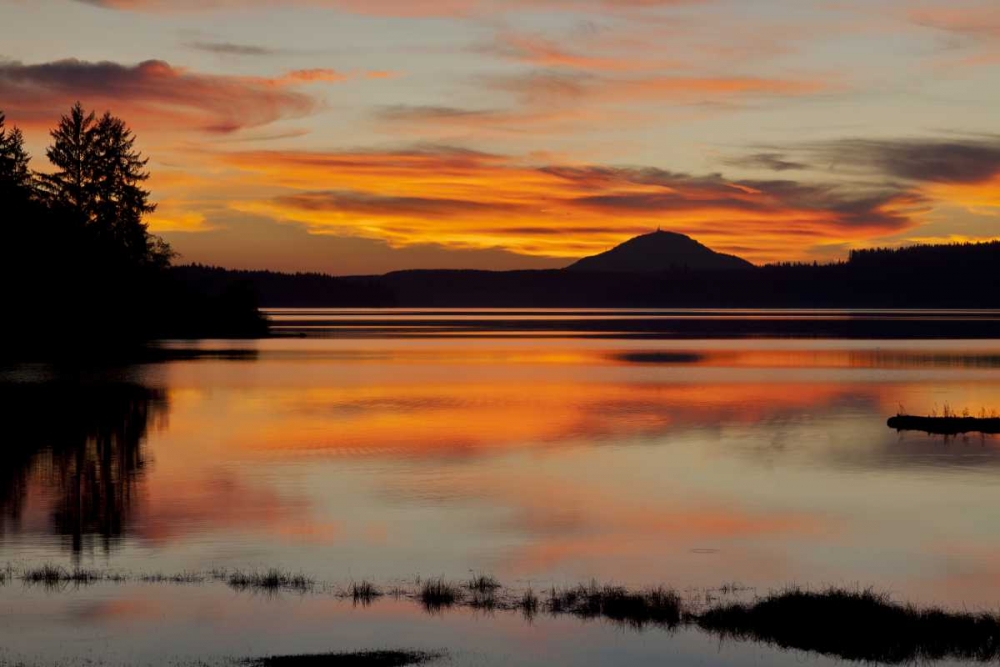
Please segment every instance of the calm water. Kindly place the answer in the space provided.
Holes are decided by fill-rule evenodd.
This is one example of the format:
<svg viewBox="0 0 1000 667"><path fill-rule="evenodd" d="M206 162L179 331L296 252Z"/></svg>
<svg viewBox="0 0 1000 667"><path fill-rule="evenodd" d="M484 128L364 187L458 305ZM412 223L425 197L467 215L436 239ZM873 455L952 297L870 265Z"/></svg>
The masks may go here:
<svg viewBox="0 0 1000 667"><path fill-rule="evenodd" d="M0 476L0 562L20 566L46 562L134 572L283 567L337 585L366 577L385 583L439 575L458 579L486 571L515 587L573 584L594 579L631 585L668 584L693 594L734 581L762 592L788 584L875 585L913 602L976 608L1000 606L1000 439L986 435L952 439L888 430L884 420L899 410L1000 408L1000 340L677 339L625 335L621 320L691 318L692 313L377 312L313 311L273 312L279 331L310 337L172 345L219 351L205 358L105 369L22 366L0 368L5 456ZM531 624L510 613L490 617L459 611L429 617L410 602L388 600L363 611L327 595L258 597L215 586L102 585L54 592L11 583L0 588L0 660L101 658L116 664L152 664L189 659L387 646L450 649L452 664L798 664L804 655L745 643L723 643L694 631L634 633L607 624L541 617ZM850 317L851 313L712 313L711 317Z"/></svg>

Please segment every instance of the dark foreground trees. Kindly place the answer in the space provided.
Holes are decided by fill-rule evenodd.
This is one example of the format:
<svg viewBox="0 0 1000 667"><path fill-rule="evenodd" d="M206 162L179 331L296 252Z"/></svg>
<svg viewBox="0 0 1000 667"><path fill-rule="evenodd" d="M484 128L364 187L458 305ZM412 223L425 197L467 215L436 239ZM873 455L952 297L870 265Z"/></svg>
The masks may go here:
<svg viewBox="0 0 1000 667"><path fill-rule="evenodd" d="M116 349L163 337L258 335L266 329L251 297L241 294L206 294L191 290L175 278L170 267L173 254L168 244L148 231L145 218L156 209L144 185L148 178L147 159L135 148L135 136L122 120L106 113L100 119L77 103L51 133L52 142L46 152L52 168L42 173L33 173L20 130L8 128L0 112L0 274L6 316L0 334L4 354L27 349L71 350Z"/></svg>

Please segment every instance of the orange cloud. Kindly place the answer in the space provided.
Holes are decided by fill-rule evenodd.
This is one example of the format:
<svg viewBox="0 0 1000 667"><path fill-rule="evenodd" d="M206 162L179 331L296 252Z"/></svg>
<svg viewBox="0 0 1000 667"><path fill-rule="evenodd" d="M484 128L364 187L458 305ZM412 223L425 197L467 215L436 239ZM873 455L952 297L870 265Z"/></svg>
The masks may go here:
<svg viewBox="0 0 1000 667"><path fill-rule="evenodd" d="M962 6L958 3L951 2L943 6L928 6L920 7L909 10L910 19L921 25L951 32L980 37L1000 37L1000 18L997 14L996 7L991 3L986 4Z"/></svg>
<svg viewBox="0 0 1000 667"><path fill-rule="evenodd" d="M347 80L349 76L331 69L316 68L314 69L294 70L286 74L276 81L281 84L293 84L323 82L339 82Z"/></svg>
<svg viewBox="0 0 1000 667"><path fill-rule="evenodd" d="M967 183L954 182L950 183L934 183L925 187L928 194L936 199L958 206L978 215L1000 216L1000 170L990 178L984 181Z"/></svg>
<svg viewBox="0 0 1000 667"><path fill-rule="evenodd" d="M500 36L494 44L476 50L488 53L494 53L507 58L545 68L570 68L590 70L623 71L650 70L677 66L676 62L651 60L645 58L607 57L575 53L562 47L550 40L538 36L507 33Z"/></svg>
<svg viewBox="0 0 1000 667"><path fill-rule="evenodd" d="M457 248L505 248L521 254L572 257L600 251L635 234L636 230L663 227L688 233L721 250L743 242L762 246L763 251L752 259L781 259L800 256L807 248L819 242L846 241L892 234L908 229L926 205L920 197L907 191L855 192L831 185L781 181L730 181L718 175L696 176L650 168L619 168L592 166L538 165L517 158L455 149L429 149L408 151L323 153L266 151L230 153L220 158L227 164L285 191L268 199L244 199L231 204L236 210L303 224L315 233L367 236L402 246L431 242Z"/></svg>

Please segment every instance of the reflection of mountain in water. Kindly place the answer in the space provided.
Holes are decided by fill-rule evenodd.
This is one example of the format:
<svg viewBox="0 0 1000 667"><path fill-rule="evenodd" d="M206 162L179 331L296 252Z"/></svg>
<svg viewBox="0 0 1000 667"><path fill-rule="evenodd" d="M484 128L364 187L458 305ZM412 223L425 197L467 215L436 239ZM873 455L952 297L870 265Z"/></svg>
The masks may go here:
<svg viewBox="0 0 1000 667"><path fill-rule="evenodd" d="M99 537L105 550L124 534L130 520L145 464L142 447L150 420L165 412L165 400L161 392L133 384L89 386L57 383L44 385L0 384L0 410L4 431L3 463L0 469L0 534L6 533L10 522L17 526L23 516L29 484L36 485L53 498L51 513L52 532L69 539L76 555Z"/></svg>

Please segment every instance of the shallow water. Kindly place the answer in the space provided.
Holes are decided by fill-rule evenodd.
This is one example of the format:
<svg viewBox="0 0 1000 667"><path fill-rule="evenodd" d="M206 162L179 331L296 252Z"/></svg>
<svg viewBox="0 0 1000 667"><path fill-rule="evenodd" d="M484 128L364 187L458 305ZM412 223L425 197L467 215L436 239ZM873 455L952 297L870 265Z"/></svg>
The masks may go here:
<svg viewBox="0 0 1000 667"><path fill-rule="evenodd" d="M250 353L109 368L21 365L0 369L7 462L0 477L0 561L19 566L45 562L136 572L278 567L337 583L366 578L386 583L421 576L468 577L470 571L489 572L515 587L573 584L594 579L632 585L666 584L693 593L734 581L762 593L785 584L875 586L908 601L954 607L997 608L1000 578L1000 438L974 435L952 439L889 430L884 420L899 411L1000 409L1000 340L685 339L621 335L621 320L637 314L589 312L585 336L579 329L580 314L532 312L337 312L309 310L275 313L280 332L313 335L237 343L208 341L170 345ZM87 653L125 664L379 646L448 649L459 664L607 664L648 664L785 664L804 656L745 643L723 645L692 630L628 632L608 624L541 618L529 625L513 613L486 617L461 610L430 618L413 604L387 601L365 611L324 595L259 597L216 586L103 585L53 592L10 583L0 588L0 642L13 658L69 659ZM849 313L771 313L786 317L851 317ZM759 317L759 313L714 313L726 317Z"/></svg>

